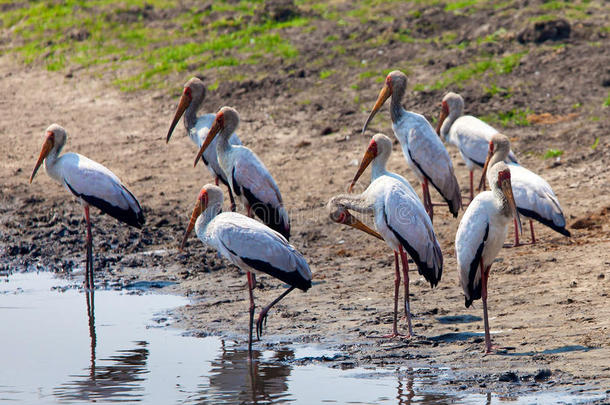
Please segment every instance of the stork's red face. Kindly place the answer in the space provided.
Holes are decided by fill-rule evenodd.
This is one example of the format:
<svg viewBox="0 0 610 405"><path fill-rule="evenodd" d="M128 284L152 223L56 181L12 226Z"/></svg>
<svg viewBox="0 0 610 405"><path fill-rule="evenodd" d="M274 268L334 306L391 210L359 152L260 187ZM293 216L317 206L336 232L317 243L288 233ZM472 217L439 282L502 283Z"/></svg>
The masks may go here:
<svg viewBox="0 0 610 405"><path fill-rule="evenodd" d="M187 86L184 89L181 97L173 120L171 124L167 135L166 144L170 139L174 129L177 124L179 120L186 110L192 101L192 92L191 88Z"/></svg>
<svg viewBox="0 0 610 405"><path fill-rule="evenodd" d="M31 184L39 168L43 162L45 158L46 158L53 148L55 143L55 134L51 131L47 131L46 134L45 140L42 147L41 151L34 169L30 177L29 182Z"/></svg>
<svg viewBox="0 0 610 405"><path fill-rule="evenodd" d="M511 174L509 169L498 171L497 186L501 189L505 196L507 200L511 210L514 218L518 225L519 233L522 233L522 227L519 213L514 198L511 181Z"/></svg>
<svg viewBox="0 0 610 405"><path fill-rule="evenodd" d="M180 250L183 250L189 235L194 228L197 220L203 211L204 212L208 205L208 195L207 191L204 187L198 195L197 202L194 208L186 231L180 246Z"/></svg>
<svg viewBox="0 0 610 405"><path fill-rule="evenodd" d="M503 183L507 181L510 182L511 178L510 170L503 170L498 173L498 177L497 184L500 188L502 184Z"/></svg>
<svg viewBox="0 0 610 405"><path fill-rule="evenodd" d="M364 171L373 160L377 157L378 153L378 146L375 139L371 139L371 141L363 157L359 168L357 172L348 189L348 192L351 192L355 184Z"/></svg>
<svg viewBox="0 0 610 405"><path fill-rule="evenodd" d="M224 113L221 111L216 114L216 118L205 139L195 159L194 166L196 166L199 160L207 148L213 140L220 132L225 126L225 122Z"/></svg>

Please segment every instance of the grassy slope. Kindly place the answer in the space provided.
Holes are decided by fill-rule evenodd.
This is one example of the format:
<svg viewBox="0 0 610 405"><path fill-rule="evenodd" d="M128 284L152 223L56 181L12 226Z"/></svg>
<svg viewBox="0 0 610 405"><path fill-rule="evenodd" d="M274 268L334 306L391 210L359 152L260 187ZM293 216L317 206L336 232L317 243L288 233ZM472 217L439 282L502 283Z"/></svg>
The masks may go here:
<svg viewBox="0 0 610 405"><path fill-rule="evenodd" d="M50 70L72 71L85 69L91 74L107 78L125 91L155 88L175 91L186 78L195 73L204 73L212 90L223 82L239 83L248 80L260 80L270 74L288 77L300 68L315 72L321 82L347 81L352 91L381 81L391 66L417 76L413 91L427 92L461 89L473 83L491 97L510 98L515 88L501 85L499 77L510 74L531 49L524 46L515 46L514 32L502 28L465 34L460 28L425 18L430 8L440 8L457 20L478 13L509 16L519 9L521 26L558 17L566 18L571 23L596 24L596 17L603 6L603 1L552 1L524 6L520 2L501 0L490 1L462 0L396 2L376 0L339 1L297 0L298 14L285 21L276 21L266 12L264 2L259 0L222 1L206 3L188 1L179 3L166 0L82 1L76 0L24 2L0 0L2 38L0 52L18 55L25 64L41 65ZM493 123L506 126L528 125L527 116L532 112L527 107L490 113L485 118ZM430 67L423 76L421 68L438 49L456 55L456 64ZM389 60L375 49L416 48L420 57ZM559 50L566 44L552 44L541 47L548 52ZM493 46L508 42L512 44L509 51L499 52ZM609 26L599 25L594 28L607 35ZM598 104L607 106L609 94L605 94ZM357 93L352 102L361 104ZM590 42L593 51L600 43ZM301 103L312 102L306 98Z"/></svg>

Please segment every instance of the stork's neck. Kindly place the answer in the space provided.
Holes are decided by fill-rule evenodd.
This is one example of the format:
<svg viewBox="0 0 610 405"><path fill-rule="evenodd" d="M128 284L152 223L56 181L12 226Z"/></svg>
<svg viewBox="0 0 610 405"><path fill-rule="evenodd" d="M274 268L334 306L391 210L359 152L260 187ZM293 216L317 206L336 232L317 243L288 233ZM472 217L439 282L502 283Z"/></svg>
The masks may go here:
<svg viewBox="0 0 610 405"><path fill-rule="evenodd" d="M442 126L440 132L443 139L447 139L451 127L455 121L456 120L461 116L463 111L462 109L458 107L459 108L452 108L449 113Z"/></svg>
<svg viewBox="0 0 610 405"><path fill-rule="evenodd" d="M346 209L351 210L362 213L372 213L374 210L374 204L367 202L363 194L344 194L333 197L331 201L331 205L342 207Z"/></svg>
<svg viewBox="0 0 610 405"><path fill-rule="evenodd" d="M60 171L60 167L56 164L59 160L59 154L65 145L63 144L56 144L51 151L44 160L44 168L48 175L60 183L63 181L63 177Z"/></svg>
<svg viewBox="0 0 610 405"><path fill-rule="evenodd" d="M207 243L208 237L206 233L207 228L210 223L222 210L222 203L216 203L209 205L206 209L198 218L195 225L195 230L198 237L203 241Z"/></svg>
<svg viewBox="0 0 610 405"><path fill-rule="evenodd" d="M388 158L387 156L382 156L380 155L374 159L371 165L372 167L371 177L371 181L373 181L379 177L380 177L387 174L388 172L386 166L386 165Z"/></svg>
<svg viewBox="0 0 610 405"><path fill-rule="evenodd" d="M217 147L217 152L218 156L222 156L224 154L228 153L232 147L233 147L229 141L231 134L232 134L227 127L226 127L221 130L221 132L216 136L218 136Z"/></svg>
<svg viewBox="0 0 610 405"><path fill-rule="evenodd" d="M196 126L197 118L197 112L202 103L203 99L202 97L194 97L189 105L186 110L184 116L184 124L187 131L188 132Z"/></svg>
<svg viewBox="0 0 610 405"><path fill-rule="evenodd" d="M394 123L398 122L402 116L405 112L404 108L402 107L401 102L405 93L405 88L402 86L396 86L392 88L391 104L390 106L391 118Z"/></svg>
<svg viewBox="0 0 610 405"><path fill-rule="evenodd" d="M493 167L496 163L506 160L508 155L508 150L506 150L502 148L497 148L492 156L488 165L489 168Z"/></svg>

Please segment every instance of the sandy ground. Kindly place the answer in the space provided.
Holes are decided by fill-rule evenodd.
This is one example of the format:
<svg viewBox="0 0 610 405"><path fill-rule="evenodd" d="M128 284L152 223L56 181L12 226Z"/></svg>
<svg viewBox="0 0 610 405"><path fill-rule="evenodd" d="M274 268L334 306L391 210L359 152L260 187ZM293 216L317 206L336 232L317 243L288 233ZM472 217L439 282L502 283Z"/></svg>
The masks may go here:
<svg viewBox="0 0 610 405"><path fill-rule="evenodd" d="M240 138L264 160L278 182L291 216L293 233L292 243L303 252L315 274L313 287L307 293L293 292L271 313L261 346L281 341L321 342L342 350L346 355L335 360L336 365L385 364L444 366L456 369L455 385L480 390L515 391L555 386L580 387L581 383L603 391L610 389L610 215L610 178L607 169L610 159L607 116L595 123L578 117L559 123L507 130L522 163L548 180L562 203L573 237L567 238L536 224L538 244L502 250L491 271L489 304L493 339L501 353L483 356L483 325L480 301L466 310L458 282L453 242L458 223L445 208L436 209L435 226L446 262L441 283L433 290L416 272L411 272L411 299L416 337L408 341L370 338L391 330L394 257L386 245L355 231L330 223L324 206L331 196L344 191L369 140L357 134L367 114L359 111L343 116L341 106L325 105L322 112L310 121L311 108L284 96L274 99L237 95L230 101L242 114ZM242 340L247 337L247 279L240 270L227 265L193 237L184 254L177 250L200 186L213 180L203 167L192 168L195 149L184 135L182 123L167 146L164 139L179 96L156 91L124 95L100 80L18 67L8 56L0 57L0 153L1 271L43 267L56 271L82 272L84 268L84 226L81 206L41 170L30 187L27 181L42 145L44 129L53 121L61 124L70 132L66 151L77 151L111 168L137 196L145 209L146 225L142 232L125 228L110 218L93 213L97 285L115 286L136 280L173 280L179 283L170 289L193 298L193 304L180 309L180 326L199 334L220 334ZM284 288L274 279L262 276L255 294L259 306L272 300ZM420 190L396 143L389 167L408 178ZM521 151L544 151L550 145L567 151L559 162L544 161L536 154ZM459 180L466 194L468 173L455 149L450 150ZM338 116L343 129L322 137L316 126L333 125L332 118ZM437 101L430 99L420 111L429 117L437 115ZM215 96L203 104L206 111L215 111L221 101ZM381 111L385 124L379 129L391 136L387 106ZM362 89L362 96L373 103L379 88ZM550 377L534 379L539 370L551 370ZM596 134L602 138L596 150L589 147Z"/></svg>

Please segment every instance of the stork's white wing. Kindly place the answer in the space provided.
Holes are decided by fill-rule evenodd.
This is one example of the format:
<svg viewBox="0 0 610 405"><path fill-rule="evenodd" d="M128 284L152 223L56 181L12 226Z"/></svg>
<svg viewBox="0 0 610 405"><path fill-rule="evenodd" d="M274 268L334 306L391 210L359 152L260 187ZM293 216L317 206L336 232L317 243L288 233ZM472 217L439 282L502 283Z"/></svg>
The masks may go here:
<svg viewBox="0 0 610 405"><path fill-rule="evenodd" d="M541 177L529 170L519 165L510 164L511 180L515 202L521 213L526 216L531 217L538 220L549 221L557 227L564 228L566 223L561 207L557 198L549 184Z"/></svg>
<svg viewBox="0 0 610 405"><path fill-rule="evenodd" d="M441 250L435 235L431 221L419 198L412 196L411 192L401 183L395 182L387 189L384 198L384 214L386 223L399 239L404 246L406 242L409 255L413 258L418 267L419 272L427 278L433 285L437 284L441 277L443 260Z"/></svg>
<svg viewBox="0 0 610 405"><path fill-rule="evenodd" d="M450 136L454 141L463 157L467 158L480 167L483 166L487 156L489 146L489 142L494 134L500 132L481 120L475 117L467 115L459 118L453 123L450 129ZM512 150L511 150L505 162L518 162Z"/></svg>
<svg viewBox="0 0 610 405"><path fill-rule="evenodd" d="M141 208L138 201L128 189L124 186L116 175L104 166L84 156L74 153L66 153L60 157L59 164L64 186L71 192L88 203L99 208L104 212L116 218L133 226L141 227L144 222Z"/></svg>
<svg viewBox="0 0 610 405"><path fill-rule="evenodd" d="M444 199L450 202L452 212L456 215L461 202L461 196L458 182L455 176L453 166L449 155L444 145L428 121L421 115L409 112L410 116L410 121L416 124L412 126L399 124L393 126L395 132L403 134L397 138L405 137L407 140L407 152L403 144L403 153L408 153L408 158L412 161L419 171L423 173L440 193Z"/></svg>
<svg viewBox="0 0 610 405"><path fill-rule="evenodd" d="M279 279L301 288L305 285L309 288L312 275L308 265L304 258L282 235L263 224L253 219L240 214L232 213L221 213L212 220L207 228L208 238L222 254L235 264L243 268L244 264L251 269L267 273Z"/></svg>
<svg viewBox="0 0 610 405"><path fill-rule="evenodd" d="M489 215L490 209L493 205L493 196L490 190L477 195L474 200L470 203L461 220L456 235L455 246L460 282L467 298L471 296L474 287L480 284L481 276L479 262L490 229Z"/></svg>
<svg viewBox="0 0 610 405"><path fill-rule="evenodd" d="M278 208L282 203L282 198L277 184L264 164L250 149L244 148L238 148L234 163L232 176L231 180L236 182L240 187L248 189L258 201Z"/></svg>

